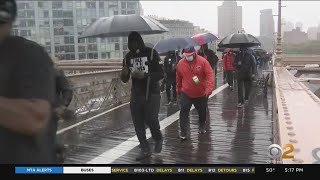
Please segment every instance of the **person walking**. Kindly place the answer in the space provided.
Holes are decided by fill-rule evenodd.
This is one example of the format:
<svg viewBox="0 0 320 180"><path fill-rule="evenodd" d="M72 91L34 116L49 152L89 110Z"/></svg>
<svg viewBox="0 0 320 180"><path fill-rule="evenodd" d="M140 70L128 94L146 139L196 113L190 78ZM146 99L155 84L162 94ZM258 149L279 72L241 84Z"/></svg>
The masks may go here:
<svg viewBox="0 0 320 180"><path fill-rule="evenodd" d="M38 44L21 37L11 36L10 32L17 14L17 5L15 0L0 0L0 64L0 117L0 164L52 164L56 162L55 157L55 144L51 143L52 131L54 122L51 119L52 104L54 103L55 88L53 63L45 49Z"/></svg>
<svg viewBox="0 0 320 180"><path fill-rule="evenodd" d="M198 53L198 55L199 55L203 57L209 62L212 69L214 73L215 77L214 81L215 83L215 88L217 85L217 64L219 60L219 59L215 52L212 50L208 48L208 44L205 44L201 45L199 52Z"/></svg>
<svg viewBox="0 0 320 180"><path fill-rule="evenodd" d="M255 61L253 55L250 54L245 47L241 47L240 50L241 51L236 57L234 62L235 68L236 66L238 93L238 108L244 107L243 106L244 102L248 102L253 79L255 76L256 70L256 66ZM243 93L245 93L244 99L243 97Z"/></svg>
<svg viewBox="0 0 320 180"><path fill-rule="evenodd" d="M56 134L58 127L58 121L62 119L67 121L72 119L74 112L68 108L72 100L73 96L73 91L70 83L65 75L64 71L58 67L57 66L58 61L54 60L54 72L55 78L54 76L55 86L55 101L53 105L52 118L54 122L54 126L53 130L52 135L52 143L56 145L56 157L57 163L63 163L65 156L65 148L62 142L59 142L57 138Z"/></svg>
<svg viewBox="0 0 320 180"><path fill-rule="evenodd" d="M142 38L138 32L131 32L128 37L128 47L130 51L126 55L123 62L123 66L121 74L121 79L124 83L128 82L131 75L132 83L130 105L130 109L132 118L137 136L140 143L141 150L140 154L135 158L138 161L145 159L151 156L151 151L146 136L146 129L145 124L149 126L152 136L155 141L154 151L157 153L161 153L163 139L161 134L158 116L160 105L160 88L159 81L164 78L163 67L159 64L160 60L159 54L154 50L148 47L146 47Z"/></svg>
<svg viewBox="0 0 320 180"><path fill-rule="evenodd" d="M180 100L180 139L185 140L187 136L187 129L188 119L190 111L191 106L194 105L198 112L199 116L199 133L203 134L206 132L205 127L207 112L207 102L208 98L212 92L214 87L214 76L213 71L208 61L202 57L197 54L194 47L189 47L184 50L184 59L180 60L177 66L176 78L177 86L176 90Z"/></svg>
<svg viewBox="0 0 320 180"><path fill-rule="evenodd" d="M176 51L170 51L166 57L165 56L164 63L165 80L166 84L166 91L168 104L166 105L169 105L173 103L175 104L177 100L176 89L176 68L177 64L181 58L180 57ZM172 91L173 100L171 97L171 89Z"/></svg>
<svg viewBox="0 0 320 180"><path fill-rule="evenodd" d="M230 90L233 90L234 74L235 69L234 62L236 56L233 52L231 48L228 48L226 53L223 58L223 68L226 75L226 78L229 85Z"/></svg>

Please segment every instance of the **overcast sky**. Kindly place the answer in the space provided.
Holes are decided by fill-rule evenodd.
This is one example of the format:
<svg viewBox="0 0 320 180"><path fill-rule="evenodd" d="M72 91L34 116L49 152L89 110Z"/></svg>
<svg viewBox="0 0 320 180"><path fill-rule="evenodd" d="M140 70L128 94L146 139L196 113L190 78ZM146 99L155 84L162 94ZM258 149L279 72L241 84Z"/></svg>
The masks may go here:
<svg viewBox="0 0 320 180"><path fill-rule="evenodd" d="M217 6L221 6L223 1L189 1L161 1L140 1L144 10L144 15L155 15L159 17L166 17L172 19L177 19L188 20L199 26L203 27L210 31L218 32ZM317 26L320 21L320 1L300 1L283 1L282 4L287 7L282 8L282 17L294 23L301 21L305 32L309 26ZM247 33L249 33L258 36L260 31L259 29L260 21L260 10L265 9L273 9L273 14L277 14L278 10L278 1L237 1L239 6L241 4L243 11L243 27ZM274 17L275 23L275 29L277 24L277 16Z"/></svg>

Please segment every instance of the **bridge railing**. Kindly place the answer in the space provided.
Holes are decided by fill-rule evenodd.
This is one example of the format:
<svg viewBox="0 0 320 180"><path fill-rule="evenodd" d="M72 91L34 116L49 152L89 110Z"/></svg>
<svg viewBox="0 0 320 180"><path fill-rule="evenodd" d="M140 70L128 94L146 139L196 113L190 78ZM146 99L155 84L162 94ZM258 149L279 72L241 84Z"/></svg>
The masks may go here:
<svg viewBox="0 0 320 180"><path fill-rule="evenodd" d="M70 109L75 110L76 118L78 121L80 117L87 117L95 113L100 112L121 103L129 101L130 89L130 84L126 84L121 82L120 77L120 70L106 70L108 71L93 72L77 74L70 74L66 75L73 87L74 94L73 99L70 105Z"/></svg>
<svg viewBox="0 0 320 180"><path fill-rule="evenodd" d="M285 147L284 150L288 156L294 155L288 159L283 159L282 163L289 164L294 164L303 163L307 164L316 163L320 163L320 143L319 139L320 133L319 129L320 125L319 116L320 118L320 99L307 88L299 79L295 77L284 67L273 67L274 77L273 121L274 123L273 129L274 139L274 143L281 145L281 147ZM292 57L288 58L284 58L284 62L307 64L311 64L318 61L318 57L305 59L305 60L300 57ZM293 145L293 149L289 144Z"/></svg>

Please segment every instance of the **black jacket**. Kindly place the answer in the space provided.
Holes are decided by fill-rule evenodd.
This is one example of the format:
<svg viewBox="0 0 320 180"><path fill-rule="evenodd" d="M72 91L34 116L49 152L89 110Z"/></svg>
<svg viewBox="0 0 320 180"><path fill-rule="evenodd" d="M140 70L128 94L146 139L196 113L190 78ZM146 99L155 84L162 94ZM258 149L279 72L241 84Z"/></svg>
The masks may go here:
<svg viewBox="0 0 320 180"><path fill-rule="evenodd" d="M165 57L164 62L164 72L166 73L167 77L168 78L172 78L170 79L174 78L175 80L176 74L176 66L179 61L180 61L181 57L177 55L172 55L172 54L170 55L169 53L169 55Z"/></svg>
<svg viewBox="0 0 320 180"><path fill-rule="evenodd" d="M207 48L207 46L204 46L204 52L200 51L199 51L198 55L203 56L201 57L205 57L205 55L213 70L214 70L217 65L217 64L219 60L219 59L216 54L215 54L213 50Z"/></svg>
<svg viewBox="0 0 320 180"><path fill-rule="evenodd" d="M147 82L148 76L150 79L149 90L149 94L160 94L160 88L159 81L164 77L163 68L159 63L160 59L158 52L148 47L146 47L140 34L136 32L132 32L128 38L128 47L130 51L126 55L122 65L130 68L130 72L127 76L121 75L122 82L126 82L130 79L130 74L134 71L142 71L146 74L143 79L138 79L132 78L132 87L131 92L132 96L146 96ZM131 42L132 37L138 39L138 46L139 51L138 53L131 48Z"/></svg>
<svg viewBox="0 0 320 180"><path fill-rule="evenodd" d="M234 66L235 66L240 78L243 77L251 76L251 75L256 73L256 67L253 55L252 55L247 52L239 52L241 53L237 54L234 62ZM241 62L240 64L238 63Z"/></svg>
<svg viewBox="0 0 320 180"><path fill-rule="evenodd" d="M62 105L66 107L68 107L71 102L73 95L73 91L71 86L68 80L63 71L63 70L56 68L55 69L55 73L56 91L56 104L55 104L57 107Z"/></svg>

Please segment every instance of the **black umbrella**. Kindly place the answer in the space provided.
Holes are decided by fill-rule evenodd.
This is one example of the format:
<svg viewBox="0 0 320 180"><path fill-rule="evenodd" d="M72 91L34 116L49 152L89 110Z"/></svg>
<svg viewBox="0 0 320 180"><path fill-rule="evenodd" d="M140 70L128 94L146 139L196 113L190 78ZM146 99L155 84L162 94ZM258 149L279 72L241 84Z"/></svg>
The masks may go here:
<svg viewBox="0 0 320 180"><path fill-rule="evenodd" d="M222 39L218 45L219 48L223 47L232 48L249 47L258 46L256 45L261 45L260 41L257 38L250 34L239 33L235 33L230 35Z"/></svg>
<svg viewBox="0 0 320 180"><path fill-rule="evenodd" d="M100 37L122 37L129 36L130 32L135 31L141 34L147 35L148 34L158 34L168 32L168 29L163 25L157 21L152 18L147 16L133 15L116 15L114 16L101 18L94 22L90 25L84 30L79 38Z"/></svg>
<svg viewBox="0 0 320 180"><path fill-rule="evenodd" d="M252 48L254 52L255 51L257 53L267 53L267 51L265 49L261 48Z"/></svg>
<svg viewBox="0 0 320 180"><path fill-rule="evenodd" d="M218 52L222 52L226 53L228 48L222 47L223 48L218 48L217 50ZM240 48L233 48L231 49L235 52L240 52Z"/></svg>
<svg viewBox="0 0 320 180"><path fill-rule="evenodd" d="M198 46L198 43L193 39L189 37L184 37L186 38L174 38L162 40L157 43L154 48L157 52L161 53L165 53L169 51L173 51L179 49L183 49L192 46Z"/></svg>

